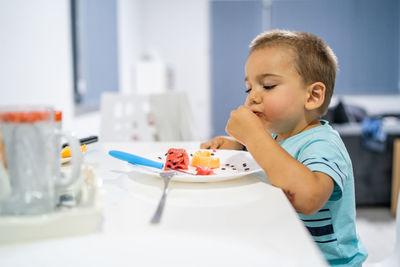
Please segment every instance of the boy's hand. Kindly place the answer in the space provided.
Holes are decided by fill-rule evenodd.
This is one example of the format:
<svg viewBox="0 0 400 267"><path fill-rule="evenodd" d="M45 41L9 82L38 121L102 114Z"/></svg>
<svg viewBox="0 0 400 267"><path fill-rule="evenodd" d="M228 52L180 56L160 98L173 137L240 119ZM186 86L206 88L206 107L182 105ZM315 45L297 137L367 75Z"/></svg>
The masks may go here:
<svg viewBox="0 0 400 267"><path fill-rule="evenodd" d="M239 106L239 108L231 112L230 118L226 126L226 132L231 136L240 142L246 145L250 134L260 132L258 131L266 132L260 120L248 107L244 106Z"/></svg>
<svg viewBox="0 0 400 267"><path fill-rule="evenodd" d="M203 143L201 143L200 148L203 149L223 149L238 150L242 150L244 146L240 143L231 137L225 136L217 136L211 140Z"/></svg>

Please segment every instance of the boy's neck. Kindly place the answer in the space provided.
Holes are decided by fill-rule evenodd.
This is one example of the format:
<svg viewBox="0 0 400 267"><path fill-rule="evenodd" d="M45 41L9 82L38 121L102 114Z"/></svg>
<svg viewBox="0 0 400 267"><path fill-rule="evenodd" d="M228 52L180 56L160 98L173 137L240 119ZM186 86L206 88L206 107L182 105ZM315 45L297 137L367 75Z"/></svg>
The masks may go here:
<svg viewBox="0 0 400 267"><path fill-rule="evenodd" d="M311 129L319 126L322 125L318 118L316 119L311 122L307 124L305 126L298 129L295 129L291 132L287 133L283 133L277 134L275 140L278 142L282 141L296 135Z"/></svg>

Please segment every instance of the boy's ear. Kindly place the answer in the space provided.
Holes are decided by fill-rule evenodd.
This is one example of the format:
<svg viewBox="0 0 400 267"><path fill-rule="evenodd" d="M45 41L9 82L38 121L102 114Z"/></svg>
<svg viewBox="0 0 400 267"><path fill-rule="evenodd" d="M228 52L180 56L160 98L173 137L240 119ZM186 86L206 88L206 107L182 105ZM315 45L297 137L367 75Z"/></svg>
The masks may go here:
<svg viewBox="0 0 400 267"><path fill-rule="evenodd" d="M323 82L316 82L307 87L307 92L305 106L306 110L313 110L317 109L323 105L325 98L325 92L326 88Z"/></svg>

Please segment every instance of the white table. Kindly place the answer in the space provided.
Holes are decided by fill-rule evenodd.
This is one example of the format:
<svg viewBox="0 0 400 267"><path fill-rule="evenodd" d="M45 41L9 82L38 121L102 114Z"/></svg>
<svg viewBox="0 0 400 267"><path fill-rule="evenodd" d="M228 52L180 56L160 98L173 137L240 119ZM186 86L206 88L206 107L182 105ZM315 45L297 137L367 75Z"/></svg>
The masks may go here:
<svg viewBox="0 0 400 267"><path fill-rule="evenodd" d="M249 175L235 180L211 183L186 183L170 181L170 189L161 223L157 225L150 225L149 220L154 212L161 195L162 183L161 179L128 175L120 172L126 169L126 163L107 156L107 150L114 149L139 154L167 151L171 147L179 147L189 149L199 149L199 142L181 143L133 143L114 143L98 144L90 147L86 155L86 160L97 168L97 172L103 180L104 203L102 227L92 234L4 245L0 246L0 266L182 266L327 266L322 255L281 190L270 185L264 176Z"/></svg>

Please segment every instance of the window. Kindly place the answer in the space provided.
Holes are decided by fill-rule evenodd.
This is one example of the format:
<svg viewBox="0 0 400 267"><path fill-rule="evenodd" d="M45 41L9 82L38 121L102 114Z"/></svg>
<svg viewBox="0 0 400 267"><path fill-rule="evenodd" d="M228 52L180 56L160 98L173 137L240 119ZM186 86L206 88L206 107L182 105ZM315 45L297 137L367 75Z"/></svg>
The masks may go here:
<svg viewBox="0 0 400 267"><path fill-rule="evenodd" d="M100 102L101 93L107 91L118 91L118 67L117 34L117 4L116 0L71 0L71 15L72 29L74 81L74 98L76 106L75 112L79 114L98 109Z"/></svg>

